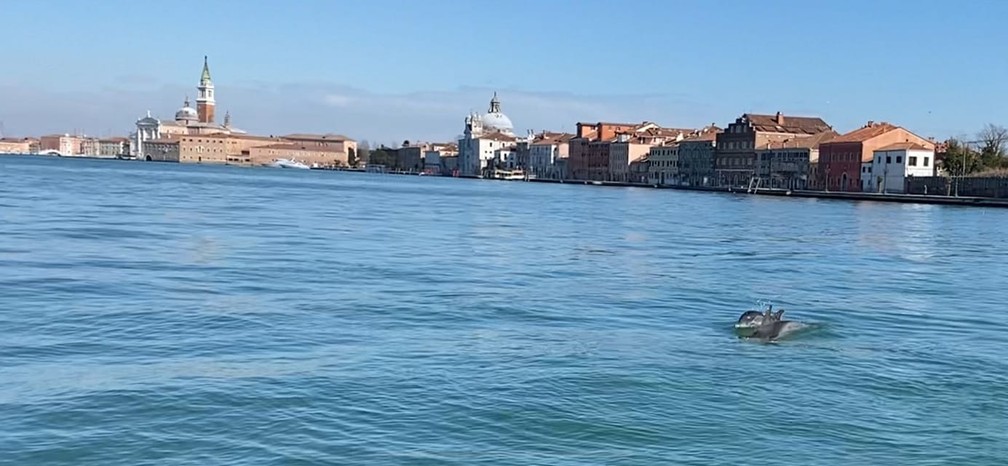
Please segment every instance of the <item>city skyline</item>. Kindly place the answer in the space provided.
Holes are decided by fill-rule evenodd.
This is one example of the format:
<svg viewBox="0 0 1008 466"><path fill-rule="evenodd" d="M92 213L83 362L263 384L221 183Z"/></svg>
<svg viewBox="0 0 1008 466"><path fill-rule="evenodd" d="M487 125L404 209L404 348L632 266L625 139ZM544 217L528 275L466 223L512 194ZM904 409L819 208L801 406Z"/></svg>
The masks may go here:
<svg viewBox="0 0 1008 466"><path fill-rule="evenodd" d="M33 38L8 54L13 63L53 63L43 66L10 66L0 78L0 117L7 137L78 131L98 136L125 135L145 112L169 120L187 95L193 101L203 56L209 55L218 89L218 114L232 113L236 125L253 133L336 132L375 144L390 144L404 139L451 140L462 131L464 117L471 111L483 112L495 90L518 132L547 130L572 132L575 121L654 121L666 126L691 127L726 123L745 112L819 116L844 133L872 120L894 122L925 136L944 138L975 132L988 122L1008 122L1004 81L1008 64L990 58L1008 34L994 25L1008 10L999 2L976 2L971 9L950 10L945 2L923 1L909 9L900 2L849 1L813 9L792 0L764 6L730 1L717 8L697 2L629 2L619 12L600 2L505 2L493 11L475 4L380 1L366 3L308 2L282 7L266 2L246 2L240 10L221 4L180 1L161 11L115 0L91 6L62 1L14 2L3 8L22 20L10 25L7 33ZM41 30L64 31L68 34L38 35Z"/></svg>

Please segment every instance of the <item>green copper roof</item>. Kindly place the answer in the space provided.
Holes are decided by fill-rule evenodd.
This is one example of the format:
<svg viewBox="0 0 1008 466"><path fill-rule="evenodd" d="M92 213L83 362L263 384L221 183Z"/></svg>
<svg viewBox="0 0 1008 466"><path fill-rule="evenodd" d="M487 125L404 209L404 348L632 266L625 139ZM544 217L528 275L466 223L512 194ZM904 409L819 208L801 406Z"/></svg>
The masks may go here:
<svg viewBox="0 0 1008 466"><path fill-rule="evenodd" d="M201 77L201 83L206 83L211 81L211 78L209 70L207 61L207 57L205 55L204 60L204 64Z"/></svg>

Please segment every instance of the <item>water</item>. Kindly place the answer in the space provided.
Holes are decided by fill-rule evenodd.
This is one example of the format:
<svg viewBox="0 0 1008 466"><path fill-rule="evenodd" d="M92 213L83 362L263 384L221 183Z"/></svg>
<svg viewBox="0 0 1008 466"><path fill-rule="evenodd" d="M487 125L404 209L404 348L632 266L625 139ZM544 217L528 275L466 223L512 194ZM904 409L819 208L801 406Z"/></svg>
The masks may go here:
<svg viewBox="0 0 1008 466"><path fill-rule="evenodd" d="M0 464L201 465L205 464L546 465L726 464L1004 464L1008 459L1008 338L1004 331L1008 212L968 208L785 199L650 190L307 171L36 158L6 157L0 165ZM818 329L773 345L740 340L731 333L735 318L762 298Z"/></svg>

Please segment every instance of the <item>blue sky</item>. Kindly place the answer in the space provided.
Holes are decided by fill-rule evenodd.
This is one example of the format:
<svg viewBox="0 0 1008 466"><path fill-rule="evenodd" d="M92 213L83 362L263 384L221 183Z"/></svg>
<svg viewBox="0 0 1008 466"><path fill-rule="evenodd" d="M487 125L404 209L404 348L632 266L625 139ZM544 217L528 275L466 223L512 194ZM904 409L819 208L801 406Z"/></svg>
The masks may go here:
<svg viewBox="0 0 1008 466"><path fill-rule="evenodd" d="M669 126L725 125L743 112L819 115L843 133L872 120L898 123L924 136L946 137L976 132L987 122L1008 125L1007 1L987 0L964 2L917 1L678 1L524 0L485 2L456 0L278 1L140 1L1 0L6 66L0 68L0 118L7 136L78 130L97 135L124 134L145 111L169 119L187 94L193 99L204 54L210 57L220 115L229 109L236 125L254 133L335 132L386 144L407 139L445 140L460 134L467 111L485 111L492 92L497 90L517 130L573 130L575 121L653 121Z"/></svg>

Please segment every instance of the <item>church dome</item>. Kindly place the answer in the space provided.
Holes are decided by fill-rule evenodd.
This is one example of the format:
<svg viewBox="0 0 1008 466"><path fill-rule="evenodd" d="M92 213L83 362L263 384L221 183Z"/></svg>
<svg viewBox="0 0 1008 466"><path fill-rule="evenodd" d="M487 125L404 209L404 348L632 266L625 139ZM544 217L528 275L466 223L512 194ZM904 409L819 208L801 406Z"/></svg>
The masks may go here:
<svg viewBox="0 0 1008 466"><path fill-rule="evenodd" d="M183 107L176 112L175 116L175 120L179 122L198 121L198 111L191 107L187 97L185 101Z"/></svg>
<svg viewBox="0 0 1008 466"><path fill-rule="evenodd" d="M513 125L510 119L505 114L501 112L500 102L495 91L490 103L490 108L486 114L482 116L481 120L484 128L488 130L493 130L508 134L513 134Z"/></svg>

